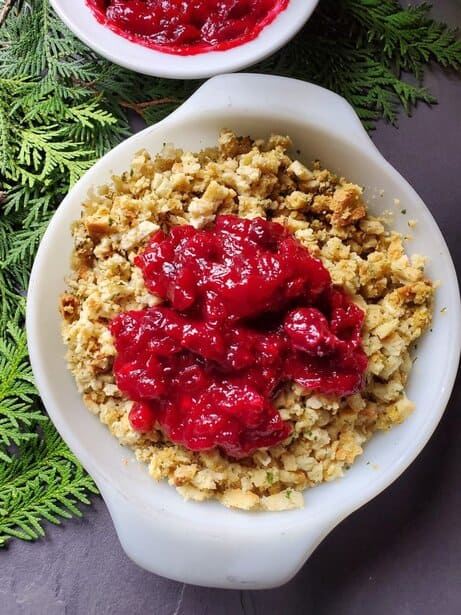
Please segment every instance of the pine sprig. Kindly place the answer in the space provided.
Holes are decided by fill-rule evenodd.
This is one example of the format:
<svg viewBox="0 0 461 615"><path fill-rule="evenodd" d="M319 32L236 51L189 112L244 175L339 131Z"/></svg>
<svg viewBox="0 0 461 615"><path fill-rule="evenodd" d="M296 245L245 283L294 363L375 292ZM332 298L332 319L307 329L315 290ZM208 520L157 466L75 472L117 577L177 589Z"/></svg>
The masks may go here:
<svg viewBox="0 0 461 615"><path fill-rule="evenodd" d="M97 489L57 434L41 408L28 360L24 327L24 295L34 254L51 216L69 188L93 162L130 133L130 118L135 114L152 124L169 114L197 88L200 82L176 81L141 76L114 65L96 55L72 35L51 9L48 0L17 1L0 30L0 444L0 546L13 537L32 540L44 534L44 521L59 523L61 519L81 515L81 507ZM396 0L322 0L308 24L289 45L251 70L295 77L315 82L337 92L350 102L369 129L382 117L394 124L402 107L409 114L418 102L433 104L435 100L421 83L429 62L454 71L461 69L461 43L456 32L432 19L428 3L404 7ZM0 0L0 14L11 3Z"/></svg>
<svg viewBox="0 0 461 615"><path fill-rule="evenodd" d="M435 104L435 98L421 84L424 73L430 63L455 71L461 68L461 42L456 31L430 18L430 4L425 3L404 8L395 0L321 0L318 9L306 26L290 45L263 63L263 68L269 72L306 79L329 88L346 98L352 105L367 128L372 128L377 120L383 118L396 125L399 110L403 107L409 115L417 103Z"/></svg>
<svg viewBox="0 0 461 615"><path fill-rule="evenodd" d="M413 73L418 79L423 77L424 66L431 60L444 67L456 69L460 68L461 52L461 41L457 39L455 31L449 29L446 25L435 22L429 17L430 6L428 3L402 8L397 1L385 2L378 0L369 0L365 2L354 0L345 0L343 4L347 20L351 20L350 26L361 45L371 43L381 50L385 61L391 61L399 75L401 70Z"/></svg>
<svg viewBox="0 0 461 615"><path fill-rule="evenodd" d="M66 519L82 515L79 504L89 505L89 494L96 494L97 490L90 478L72 456L48 419L44 418L41 428L42 436L35 441L27 442L19 447L18 453L10 463L0 464L0 546L4 545L9 538L15 537L27 540L33 540L44 535L43 524L44 520L58 525L62 518Z"/></svg>
<svg viewBox="0 0 461 615"><path fill-rule="evenodd" d="M16 315L14 321L7 323L0 341L0 462L10 462L13 458L11 451L11 445L19 446L24 442L36 439L35 427L46 420L37 403L37 396L31 368L29 364L25 331L21 325L22 319L22 311L20 308Z"/></svg>

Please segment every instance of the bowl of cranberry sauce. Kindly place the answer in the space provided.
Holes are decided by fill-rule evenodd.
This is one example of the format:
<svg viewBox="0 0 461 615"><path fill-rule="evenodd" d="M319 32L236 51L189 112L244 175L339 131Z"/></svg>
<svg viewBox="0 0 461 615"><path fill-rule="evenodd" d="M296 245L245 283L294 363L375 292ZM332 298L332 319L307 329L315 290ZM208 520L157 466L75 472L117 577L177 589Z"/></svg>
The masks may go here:
<svg viewBox="0 0 461 615"><path fill-rule="evenodd" d="M223 0L219 2L212 0L184 0L179 3L173 0L86 0L97 20L114 32L132 41L158 51L179 55L191 55L215 51L222 51L238 46L255 39L266 26L273 22L277 15L287 8L289 0Z"/></svg>
<svg viewBox="0 0 461 615"><path fill-rule="evenodd" d="M76 36L101 55L122 66L138 72L156 76L182 79L207 77L224 72L237 70L258 62L277 50L290 40L302 27L316 7L318 0L214 0L91 0L74 0L71 4L65 0L51 0L54 9Z"/></svg>

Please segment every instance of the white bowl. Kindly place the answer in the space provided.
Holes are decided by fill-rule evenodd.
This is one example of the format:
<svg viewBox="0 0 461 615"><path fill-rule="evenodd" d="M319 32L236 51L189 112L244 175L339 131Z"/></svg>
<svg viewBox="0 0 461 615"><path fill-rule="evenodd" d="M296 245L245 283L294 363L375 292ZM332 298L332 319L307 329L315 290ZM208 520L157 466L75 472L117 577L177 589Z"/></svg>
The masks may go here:
<svg viewBox="0 0 461 615"><path fill-rule="evenodd" d="M318 0L290 0L288 7L283 11L252 41L224 51L218 51L186 56L174 55L153 50L120 36L98 22L85 0L50 0L56 12L75 35L95 51L113 62L137 72L162 77L182 79L203 78L226 72L236 71L260 61L276 51L289 41L301 28L308 19L318 4Z"/></svg>
<svg viewBox="0 0 461 615"><path fill-rule="evenodd" d="M102 158L71 190L52 219L38 251L30 280L27 311L28 344L36 381L46 407L60 434L96 481L108 507L121 542L128 555L141 566L160 575L192 584L229 588L267 588L282 584L293 576L324 537L345 517L374 497L400 475L425 445L440 419L449 398L458 365L461 340L461 316L459 290L453 264L442 235L425 205L405 180L381 157L347 101L326 90L301 81L261 75L238 74L215 77L204 84L183 106L160 123L131 137ZM345 477L305 492L305 509L278 513L248 513L229 510L216 502L185 502L169 484L153 482L144 466L135 462L133 457L84 406L64 359L65 350L59 332L58 297L63 290L72 246L69 224L79 217L81 204L90 188L107 182L112 174L127 170L133 154L143 147L155 154L165 141L195 151L215 143L222 126L255 137L266 137L272 132L292 135L306 163L318 157L325 166L363 186L372 213L393 208L393 200L399 198L408 215L396 215L395 229L408 234L407 220L412 217L418 221L409 249L429 256L428 275L442 284L437 290L433 328L418 343L417 356L408 387L408 396L416 402L416 410L402 425L373 437Z"/></svg>

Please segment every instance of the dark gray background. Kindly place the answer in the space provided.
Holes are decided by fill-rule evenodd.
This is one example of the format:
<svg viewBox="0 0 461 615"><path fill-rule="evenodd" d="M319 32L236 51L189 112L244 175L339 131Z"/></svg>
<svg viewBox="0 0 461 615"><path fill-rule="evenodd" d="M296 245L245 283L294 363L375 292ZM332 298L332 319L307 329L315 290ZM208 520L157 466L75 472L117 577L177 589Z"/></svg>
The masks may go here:
<svg viewBox="0 0 461 615"><path fill-rule="evenodd" d="M459 377L452 398L442 422L424 451L400 479L373 501L347 519L326 538L294 580L285 586L274 590L239 592L186 586L145 572L129 560L121 549L104 503L96 497L82 520L74 520L57 527L47 527L47 537L35 543L12 541L8 548L0 552L0 615L91 615L95 614L170 615L283 615L287 614L344 615L457 615L461 613L461 420L459 410L461 399L461 383ZM382 122L373 135L374 142L385 156L412 184L432 211L447 241L459 273L461 266L461 237L458 232L461 224L461 79L436 72L428 77L427 84L440 102L435 108L419 107L412 118L401 117L398 130ZM461 0L437 0L434 15L453 25L461 26Z"/></svg>

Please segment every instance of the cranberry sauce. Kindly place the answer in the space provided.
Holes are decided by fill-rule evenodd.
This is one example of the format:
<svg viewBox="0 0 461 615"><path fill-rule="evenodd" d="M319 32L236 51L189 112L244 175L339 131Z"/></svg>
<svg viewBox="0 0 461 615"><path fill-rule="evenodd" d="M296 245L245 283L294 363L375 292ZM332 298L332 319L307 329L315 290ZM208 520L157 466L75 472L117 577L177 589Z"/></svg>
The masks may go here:
<svg viewBox="0 0 461 615"><path fill-rule="evenodd" d="M278 14L288 6L288 0L201 0L86 0L88 4L99 21L120 35L133 41L154 49L173 54L190 55L210 51L223 50L240 45L256 38L263 28L273 21Z"/></svg>
<svg viewBox="0 0 461 615"><path fill-rule="evenodd" d="M188 225L174 227L168 236L160 231L153 235L144 251L134 261L141 268L147 288L165 301L165 305L119 314L110 325L117 351L114 370L118 387L135 403L129 417L134 430L148 432L158 422L170 440L192 450L201 450L219 447L231 456L242 457L259 448L276 445L290 435L290 425L283 421L271 401L283 383L294 380L305 388L339 396L351 394L362 388L367 360L361 344L360 331L365 313L347 298L343 290L333 287L328 270L281 225L258 218L250 220L230 215L217 216L214 228L199 231Z"/></svg>

